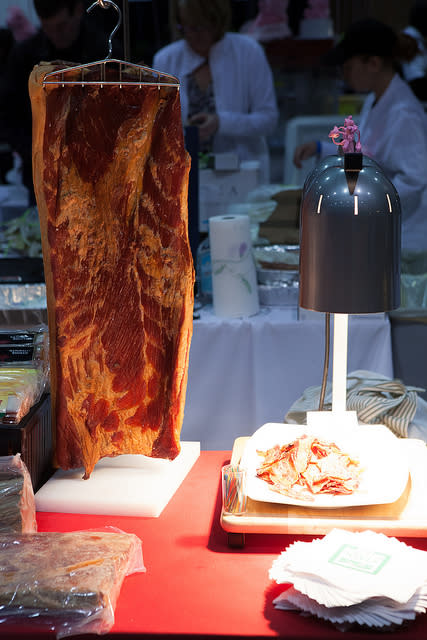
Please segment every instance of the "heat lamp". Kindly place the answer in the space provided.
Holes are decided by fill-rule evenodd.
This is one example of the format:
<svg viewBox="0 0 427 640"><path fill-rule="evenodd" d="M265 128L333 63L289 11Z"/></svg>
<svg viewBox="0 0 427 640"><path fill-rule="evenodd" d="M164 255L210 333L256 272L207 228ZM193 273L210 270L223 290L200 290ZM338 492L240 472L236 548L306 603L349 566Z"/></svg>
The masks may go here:
<svg viewBox="0 0 427 640"><path fill-rule="evenodd" d="M333 314L333 327L332 411L311 411L307 413L307 425L357 425L356 411L346 411L348 315L385 312L397 308L400 303L400 259L401 213L399 197L395 188L377 163L362 154L356 126L350 115L341 127L334 127L329 135L344 153L329 157L317 166L306 180L303 190L300 217L300 282L299 305L306 309Z"/></svg>

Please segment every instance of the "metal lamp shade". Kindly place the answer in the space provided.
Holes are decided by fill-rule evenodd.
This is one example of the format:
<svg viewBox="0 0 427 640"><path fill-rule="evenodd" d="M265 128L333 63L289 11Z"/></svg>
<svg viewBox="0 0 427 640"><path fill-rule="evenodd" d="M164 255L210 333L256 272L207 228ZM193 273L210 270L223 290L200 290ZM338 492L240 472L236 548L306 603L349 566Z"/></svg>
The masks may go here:
<svg viewBox="0 0 427 640"><path fill-rule="evenodd" d="M400 258L401 212L397 191L378 165L357 153L344 155L344 160L336 155L336 163L330 162L323 172L315 169L313 179L307 179L303 192L300 216L300 306L315 311L346 314L383 312L397 308L400 304Z"/></svg>
<svg viewBox="0 0 427 640"><path fill-rule="evenodd" d="M324 171L330 168L335 167L344 168L344 154L340 155L329 155L320 160L319 161L314 168L307 176L304 183L303 190L304 192L308 190L314 180ZM381 171L381 168L375 160L367 156L363 156L363 167L371 166L375 167Z"/></svg>

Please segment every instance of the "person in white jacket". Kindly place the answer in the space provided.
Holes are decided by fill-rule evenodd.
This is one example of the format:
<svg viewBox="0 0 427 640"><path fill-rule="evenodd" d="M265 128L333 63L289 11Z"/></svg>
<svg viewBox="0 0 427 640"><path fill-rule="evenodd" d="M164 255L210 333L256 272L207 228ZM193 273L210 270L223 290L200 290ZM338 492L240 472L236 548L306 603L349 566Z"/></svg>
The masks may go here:
<svg viewBox="0 0 427 640"><path fill-rule="evenodd" d="M409 19L409 24L402 32L412 38L415 42L418 48L417 53L411 59L402 62L402 71L404 79L408 82L416 96L422 101L427 101L427 46L426 42L427 30L427 0L418 0L412 4Z"/></svg>
<svg viewBox="0 0 427 640"><path fill-rule="evenodd" d="M266 136L274 133L278 120L278 111L271 69L260 43L247 36L227 31L230 23L231 12L228 0L172 0L172 16L176 22L175 26L183 37L158 51L153 57L153 68L179 77L181 87L180 91L183 123L198 126L201 149L215 153L235 151L240 160L259 160L262 183L270 182L269 156Z"/></svg>
<svg viewBox="0 0 427 640"><path fill-rule="evenodd" d="M422 105L398 73L396 62L405 55L400 48L404 43L390 27L373 19L367 19L351 24L342 41L329 53L327 62L341 64L344 78L349 86L357 92L369 92L364 102L360 115L354 118L359 127L363 153L377 161L398 192L402 210L402 250L427 252L427 116ZM335 146L327 142L313 141L301 145L294 150L294 162L299 168L305 159L318 153L322 156L337 153Z"/></svg>

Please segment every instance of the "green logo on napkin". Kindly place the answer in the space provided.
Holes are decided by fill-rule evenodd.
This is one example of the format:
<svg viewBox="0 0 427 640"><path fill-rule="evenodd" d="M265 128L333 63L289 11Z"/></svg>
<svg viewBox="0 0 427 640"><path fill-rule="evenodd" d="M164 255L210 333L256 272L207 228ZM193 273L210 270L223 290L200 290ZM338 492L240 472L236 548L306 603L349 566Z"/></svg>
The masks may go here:
<svg viewBox="0 0 427 640"><path fill-rule="evenodd" d="M374 574L378 574L381 570L391 557L392 556L386 554L351 545L344 544L339 549L329 560L330 563L350 569L365 573Z"/></svg>

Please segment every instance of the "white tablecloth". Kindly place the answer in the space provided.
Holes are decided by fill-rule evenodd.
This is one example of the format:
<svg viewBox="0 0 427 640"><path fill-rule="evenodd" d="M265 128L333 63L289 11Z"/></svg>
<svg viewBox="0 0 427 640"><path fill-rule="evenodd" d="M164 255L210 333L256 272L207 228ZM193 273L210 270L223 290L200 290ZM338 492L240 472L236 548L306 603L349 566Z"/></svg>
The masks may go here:
<svg viewBox="0 0 427 640"><path fill-rule="evenodd" d="M294 309L261 307L260 313L250 318L227 320L217 318L210 307L205 307L200 313L200 319L194 321L185 412L181 439L200 441L202 449L231 450L236 437L250 435L265 422L282 422L285 414L306 387L321 384L324 352L324 331L323 314L315 314L319 319L298 320ZM374 371L392 378L393 373L390 324L387 317L376 315L350 316L349 322L348 372L359 369ZM332 367L332 330L330 368Z"/></svg>

